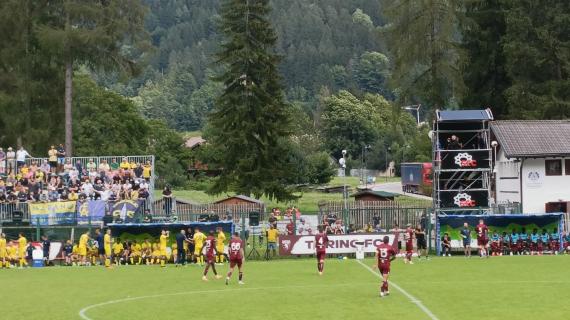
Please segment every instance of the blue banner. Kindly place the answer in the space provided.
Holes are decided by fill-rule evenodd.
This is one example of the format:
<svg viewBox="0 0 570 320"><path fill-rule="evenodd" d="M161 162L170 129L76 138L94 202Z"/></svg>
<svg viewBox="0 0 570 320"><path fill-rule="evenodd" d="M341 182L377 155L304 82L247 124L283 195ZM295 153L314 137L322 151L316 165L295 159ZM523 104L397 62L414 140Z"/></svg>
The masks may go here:
<svg viewBox="0 0 570 320"><path fill-rule="evenodd" d="M105 214L107 203L101 200L88 200L84 201L77 201L77 223L79 224L98 223L102 222L102 220Z"/></svg>

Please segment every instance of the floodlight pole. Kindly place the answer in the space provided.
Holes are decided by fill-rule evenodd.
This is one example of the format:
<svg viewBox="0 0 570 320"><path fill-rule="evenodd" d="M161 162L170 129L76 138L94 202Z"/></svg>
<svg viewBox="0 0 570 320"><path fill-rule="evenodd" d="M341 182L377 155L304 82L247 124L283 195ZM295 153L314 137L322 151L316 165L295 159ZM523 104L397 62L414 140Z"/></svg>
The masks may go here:
<svg viewBox="0 0 570 320"><path fill-rule="evenodd" d="M419 105L413 105L401 107L406 110L412 110L416 111L417 125L418 127L420 124L420 122L419 111L421 107L421 104L417 104Z"/></svg>

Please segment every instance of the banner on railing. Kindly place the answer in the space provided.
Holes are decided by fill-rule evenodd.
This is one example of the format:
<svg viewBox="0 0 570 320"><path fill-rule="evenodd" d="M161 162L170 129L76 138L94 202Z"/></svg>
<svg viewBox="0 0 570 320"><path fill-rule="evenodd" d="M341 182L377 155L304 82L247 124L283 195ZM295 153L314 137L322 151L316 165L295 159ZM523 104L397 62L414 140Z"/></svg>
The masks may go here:
<svg viewBox="0 0 570 320"><path fill-rule="evenodd" d="M376 247L382 242L384 237L388 235L390 243L394 244L395 237L394 234L382 233L375 234L359 234L337 235L328 235L327 253L334 254L351 253L355 253L360 242L363 246L363 251L367 253L376 252ZM279 241L279 251L280 255L303 255L314 254L316 253L315 244L315 236L280 236Z"/></svg>
<svg viewBox="0 0 570 320"><path fill-rule="evenodd" d="M65 201L61 202L37 203L30 203L29 208L30 210L31 220L33 224L46 225L71 224L75 223L76 205L76 201Z"/></svg>
<svg viewBox="0 0 570 320"><path fill-rule="evenodd" d="M131 200L123 200L114 204L112 208L112 214L115 219L119 218L124 221L129 222L133 220L139 209L140 205L139 201Z"/></svg>
<svg viewBox="0 0 570 320"><path fill-rule="evenodd" d="M107 202L102 200L89 200L85 201L77 201L77 223L80 224L98 223L102 222L106 210Z"/></svg>

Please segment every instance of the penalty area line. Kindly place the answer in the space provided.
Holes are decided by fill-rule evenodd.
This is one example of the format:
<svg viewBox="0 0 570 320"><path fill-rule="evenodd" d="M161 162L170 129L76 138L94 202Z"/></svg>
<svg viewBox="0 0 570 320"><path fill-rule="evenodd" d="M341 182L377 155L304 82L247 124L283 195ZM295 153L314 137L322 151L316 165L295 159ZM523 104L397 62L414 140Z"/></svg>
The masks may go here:
<svg viewBox="0 0 570 320"><path fill-rule="evenodd" d="M389 281L389 284L395 288L399 291L426 314L430 319L435 320L439 320L437 316L436 316L418 299L410 294L401 287L392 281ZM367 265L362 262L363 261L357 260L356 260L359 264L377 277L381 279L382 279L382 276Z"/></svg>

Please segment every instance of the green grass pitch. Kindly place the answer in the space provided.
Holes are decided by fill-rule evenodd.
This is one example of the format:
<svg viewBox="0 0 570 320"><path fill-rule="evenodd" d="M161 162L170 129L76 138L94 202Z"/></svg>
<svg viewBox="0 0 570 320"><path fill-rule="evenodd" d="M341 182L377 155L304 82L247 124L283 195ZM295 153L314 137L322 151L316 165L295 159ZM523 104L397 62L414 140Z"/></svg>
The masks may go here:
<svg viewBox="0 0 570 320"><path fill-rule="evenodd" d="M306 319L431 319L410 298L392 286L390 297L378 298L379 279L355 260L327 259L324 276L320 277L316 274L316 262L312 259L245 262L245 285L238 286L236 273L228 287L223 280L200 281L202 268L197 266L177 268L171 265L164 269L157 266L124 266L108 270L101 267L61 267L0 270L0 287L2 291L0 319L180 319L184 318L207 319L249 319L253 320ZM410 295L419 300L438 319L569 319L570 277L570 257L566 256L516 257L492 257L488 259L438 258L406 266L400 258L393 263L391 280ZM227 272L227 265L217 267L221 274ZM373 259L363 262L368 266L373 265Z"/></svg>

